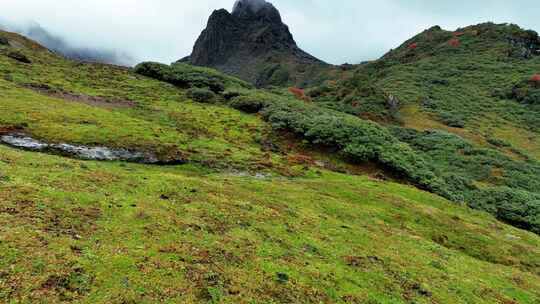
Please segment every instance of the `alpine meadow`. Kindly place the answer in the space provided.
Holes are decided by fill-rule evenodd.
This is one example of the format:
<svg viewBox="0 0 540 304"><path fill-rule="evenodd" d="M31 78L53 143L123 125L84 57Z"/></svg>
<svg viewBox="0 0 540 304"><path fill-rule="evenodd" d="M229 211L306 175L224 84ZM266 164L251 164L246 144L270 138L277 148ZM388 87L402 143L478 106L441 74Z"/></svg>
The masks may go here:
<svg viewBox="0 0 540 304"><path fill-rule="evenodd" d="M129 67L133 58L124 53L73 46L39 26L40 31L0 30L0 303L113 303L238 303L495 304L540 304L540 36L515 24L487 22L449 30L434 25L376 59L356 64L332 65L300 48L276 5L263 0L237 0L232 10L216 9L189 54L180 54L172 64L149 60Z"/></svg>

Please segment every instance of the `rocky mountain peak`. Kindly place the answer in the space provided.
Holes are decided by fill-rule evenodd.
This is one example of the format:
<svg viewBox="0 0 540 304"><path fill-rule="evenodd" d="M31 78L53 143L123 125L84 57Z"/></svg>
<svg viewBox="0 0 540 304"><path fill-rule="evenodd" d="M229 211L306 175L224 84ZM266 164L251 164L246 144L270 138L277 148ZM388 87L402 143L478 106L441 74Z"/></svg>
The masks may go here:
<svg viewBox="0 0 540 304"><path fill-rule="evenodd" d="M265 21L270 22L280 23L282 22L280 14L278 10L270 3L263 0L237 0L234 6L232 11L232 15L238 18L249 19L256 19Z"/></svg>
<svg viewBox="0 0 540 304"><path fill-rule="evenodd" d="M300 65L323 64L321 61L305 52L298 47L287 25L282 22L280 12L270 3L263 0L239 0L235 2L231 13L224 9L215 10L210 17L206 28L201 34L197 40L191 55L181 60L196 65L214 68L261 86L267 85L269 80L276 73L280 73L280 82L289 82L291 74L289 70Z"/></svg>
<svg viewBox="0 0 540 304"><path fill-rule="evenodd" d="M255 13L261 9L267 6L272 6L272 5L264 0L237 0L234 5L232 12L235 14L247 11L250 11Z"/></svg>

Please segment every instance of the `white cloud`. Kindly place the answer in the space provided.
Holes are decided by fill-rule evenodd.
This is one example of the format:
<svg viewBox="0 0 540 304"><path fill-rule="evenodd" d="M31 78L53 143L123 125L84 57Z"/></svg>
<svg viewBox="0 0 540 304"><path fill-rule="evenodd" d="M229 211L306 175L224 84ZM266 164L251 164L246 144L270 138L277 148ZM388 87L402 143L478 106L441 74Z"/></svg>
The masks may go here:
<svg viewBox="0 0 540 304"><path fill-rule="evenodd" d="M533 0L510 1L502 0L479 0L475 1L381 0L377 1L353 0L276 0L271 1L280 11L300 46L314 55L332 63L357 62L376 58L418 32L435 24L451 29L461 26L487 21L516 23L528 28L540 30L540 4ZM34 20L53 32L67 38L72 44L93 47L104 47L128 52L139 61L152 60L171 62L189 54L196 39L205 26L208 17L214 9L223 8L231 9L235 0L200 0L194 1L176 0L4 0L0 18L16 22Z"/></svg>

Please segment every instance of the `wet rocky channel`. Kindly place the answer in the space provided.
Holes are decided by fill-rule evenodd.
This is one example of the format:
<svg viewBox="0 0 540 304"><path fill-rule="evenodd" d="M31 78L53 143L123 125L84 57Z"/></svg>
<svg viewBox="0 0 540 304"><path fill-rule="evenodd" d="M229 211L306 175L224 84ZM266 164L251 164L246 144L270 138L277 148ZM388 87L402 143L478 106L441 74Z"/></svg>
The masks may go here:
<svg viewBox="0 0 540 304"><path fill-rule="evenodd" d="M16 148L32 151L41 152L60 155L85 160L108 161L122 161L149 164L173 165L186 163L184 159L170 159L165 161L161 160L155 155L151 153L145 152L134 151L126 149L117 149L105 147L93 147L63 143L49 143L35 139L25 135L19 134L0 135L0 143Z"/></svg>

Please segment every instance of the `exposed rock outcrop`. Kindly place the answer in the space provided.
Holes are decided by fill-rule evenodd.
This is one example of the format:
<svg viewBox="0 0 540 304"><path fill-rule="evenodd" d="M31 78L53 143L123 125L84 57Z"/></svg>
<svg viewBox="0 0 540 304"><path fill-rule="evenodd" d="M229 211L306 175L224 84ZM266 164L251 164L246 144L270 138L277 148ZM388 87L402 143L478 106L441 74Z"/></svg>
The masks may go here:
<svg viewBox="0 0 540 304"><path fill-rule="evenodd" d="M27 64L31 64L32 62L27 56L19 52L15 51L8 52L6 56L19 62Z"/></svg>
<svg viewBox="0 0 540 304"><path fill-rule="evenodd" d="M537 32L531 30L519 32L509 37L508 40L511 46L509 52L509 56L517 58L529 59L535 55L540 55L540 38Z"/></svg>
<svg viewBox="0 0 540 304"><path fill-rule="evenodd" d="M153 153L136 151L121 148L93 147L63 143L50 143L42 141L17 133L10 133L2 135L2 129L0 129L0 143L16 148L32 151L44 152L86 160L107 161L123 161L148 164L165 165L177 165L187 163L181 152L171 152L167 154L163 154L157 155Z"/></svg>

